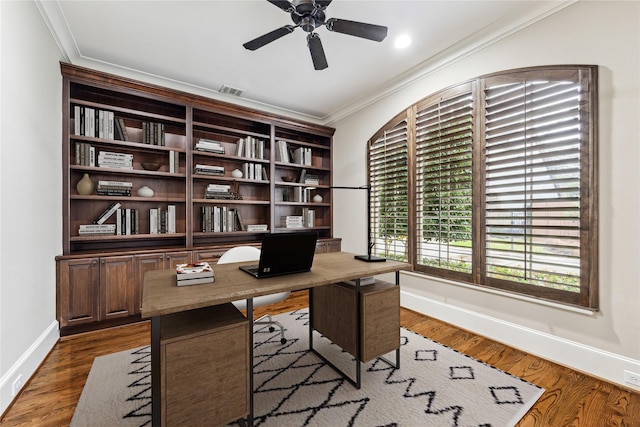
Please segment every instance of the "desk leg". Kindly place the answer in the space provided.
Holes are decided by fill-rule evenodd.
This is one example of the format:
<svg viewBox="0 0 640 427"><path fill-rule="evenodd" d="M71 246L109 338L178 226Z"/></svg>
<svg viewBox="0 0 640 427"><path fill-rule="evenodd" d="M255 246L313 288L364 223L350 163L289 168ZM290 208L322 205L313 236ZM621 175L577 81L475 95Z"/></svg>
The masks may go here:
<svg viewBox="0 0 640 427"><path fill-rule="evenodd" d="M253 307L253 299L249 297L246 301L246 309L249 326L249 332L250 336L249 341L249 414L247 418L247 427L253 427L254 413L254 388L253 365L254 344L253 329L254 320Z"/></svg>
<svg viewBox="0 0 640 427"><path fill-rule="evenodd" d="M379 357L379 359L391 366L391 367L396 369L400 369L400 348L399 348L395 350L395 364L391 361L384 357ZM398 270L395 274L395 285L398 286L400 285L400 273Z"/></svg>
<svg viewBox="0 0 640 427"><path fill-rule="evenodd" d="M161 427L161 369L160 356L160 336L161 316L155 316L151 318L151 397L152 419L152 427Z"/></svg>

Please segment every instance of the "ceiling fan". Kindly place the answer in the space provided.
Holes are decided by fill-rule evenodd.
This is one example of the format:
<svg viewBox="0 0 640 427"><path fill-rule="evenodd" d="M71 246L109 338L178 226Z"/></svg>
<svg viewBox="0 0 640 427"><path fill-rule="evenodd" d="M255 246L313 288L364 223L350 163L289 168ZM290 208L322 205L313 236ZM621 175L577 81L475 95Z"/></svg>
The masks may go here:
<svg viewBox="0 0 640 427"><path fill-rule="evenodd" d="M267 0L272 4L289 13L295 25L286 25L263 35L243 44L244 48L254 51L292 32L298 27L308 33L307 40L308 45L315 70L326 69L328 65L319 35L313 31L323 25L330 31L346 34L380 42L387 36L387 27L383 26L347 20L332 18L326 19L325 10L333 0Z"/></svg>

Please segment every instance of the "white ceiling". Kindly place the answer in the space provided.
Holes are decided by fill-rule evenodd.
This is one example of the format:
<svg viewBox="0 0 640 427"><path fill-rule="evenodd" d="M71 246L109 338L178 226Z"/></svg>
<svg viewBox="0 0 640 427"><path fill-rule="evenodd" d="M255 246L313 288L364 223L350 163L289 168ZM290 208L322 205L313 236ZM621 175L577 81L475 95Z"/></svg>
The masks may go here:
<svg viewBox="0 0 640 427"><path fill-rule="evenodd" d="M437 66L502 37L562 8L574 0L406 1L334 0L326 10L326 16L388 26L388 37L380 43L329 31L324 26L318 29L329 65L326 70L314 71L306 41L306 33L300 29L255 51L245 50L242 44L274 29L292 23L289 15L265 0L203 1L58 1L37 0L37 5L69 62L105 71L119 73L253 107L293 115L322 123L330 123L355 111L378 97L394 90ZM394 41L401 34L409 34L413 41L407 49L394 49ZM218 93L222 85L244 90L240 98Z"/></svg>

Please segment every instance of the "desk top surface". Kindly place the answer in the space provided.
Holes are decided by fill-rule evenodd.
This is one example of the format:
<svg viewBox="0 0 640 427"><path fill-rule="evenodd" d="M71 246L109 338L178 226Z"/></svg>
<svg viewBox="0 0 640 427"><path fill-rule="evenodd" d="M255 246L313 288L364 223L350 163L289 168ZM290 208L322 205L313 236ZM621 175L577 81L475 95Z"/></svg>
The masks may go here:
<svg viewBox="0 0 640 427"><path fill-rule="evenodd" d="M391 260L370 263L354 259L354 255L346 252L334 252L315 255L313 265L310 272L267 278L257 279L238 269L239 265L255 264L257 261L214 265L215 283L177 287L175 269L156 270L145 273L143 288L142 317L146 318L226 303L238 300L287 291L296 291L343 281L403 270L412 270L411 264Z"/></svg>

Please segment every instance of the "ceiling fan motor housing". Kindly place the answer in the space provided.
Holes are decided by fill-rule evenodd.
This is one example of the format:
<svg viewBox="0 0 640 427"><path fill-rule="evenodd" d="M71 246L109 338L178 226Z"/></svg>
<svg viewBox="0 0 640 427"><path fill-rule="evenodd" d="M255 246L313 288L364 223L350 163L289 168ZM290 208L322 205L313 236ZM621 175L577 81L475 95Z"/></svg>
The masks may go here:
<svg viewBox="0 0 640 427"><path fill-rule="evenodd" d="M295 11L291 13L291 17L294 23L306 32L312 32L317 28L325 24L326 15L322 9L313 7L312 3L308 5L305 3L297 6Z"/></svg>

